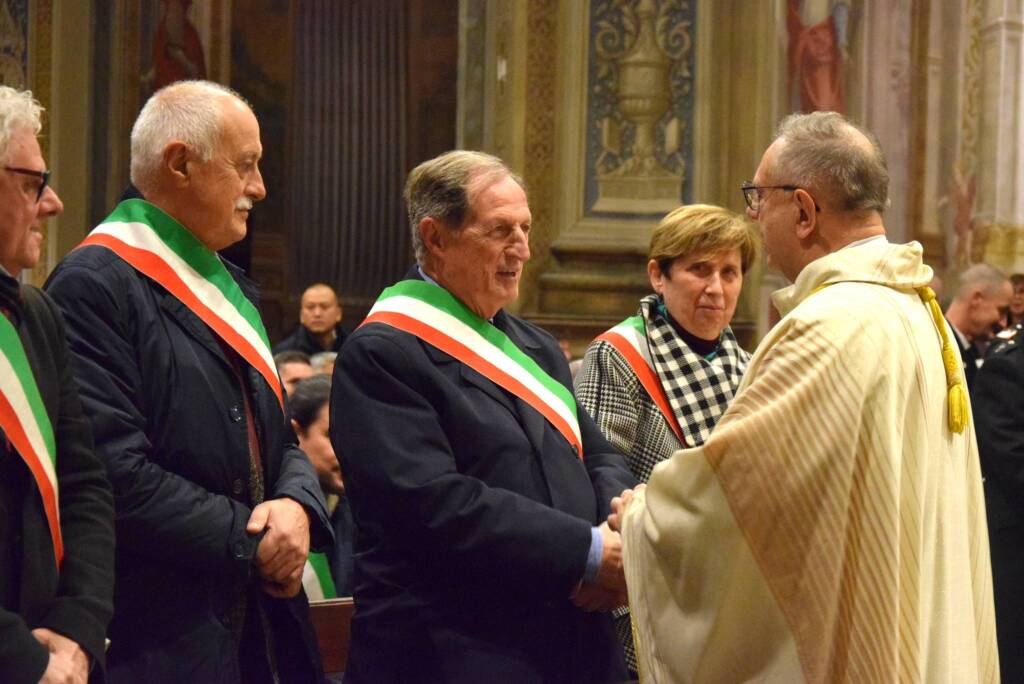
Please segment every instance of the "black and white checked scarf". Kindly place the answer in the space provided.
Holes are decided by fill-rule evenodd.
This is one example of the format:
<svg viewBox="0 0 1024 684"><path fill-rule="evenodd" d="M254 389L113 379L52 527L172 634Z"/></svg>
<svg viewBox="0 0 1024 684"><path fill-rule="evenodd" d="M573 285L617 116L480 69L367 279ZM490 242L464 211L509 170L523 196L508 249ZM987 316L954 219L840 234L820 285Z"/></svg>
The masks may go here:
<svg viewBox="0 0 1024 684"><path fill-rule="evenodd" d="M722 332L716 356L710 361L697 354L680 338L663 312L660 295L649 295L640 302L640 314L645 321L651 356L660 380L685 438L687 447L700 446L705 442L734 395L751 355L740 348L733 333L728 326Z"/></svg>

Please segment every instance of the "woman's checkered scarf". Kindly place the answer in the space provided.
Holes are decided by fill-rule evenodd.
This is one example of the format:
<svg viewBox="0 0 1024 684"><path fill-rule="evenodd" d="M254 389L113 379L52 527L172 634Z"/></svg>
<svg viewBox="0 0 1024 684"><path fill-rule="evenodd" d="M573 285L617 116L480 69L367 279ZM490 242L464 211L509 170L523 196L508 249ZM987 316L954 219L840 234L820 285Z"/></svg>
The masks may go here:
<svg viewBox="0 0 1024 684"><path fill-rule="evenodd" d="M715 357L709 361L692 350L675 331L664 312L659 295L649 295L641 300L639 313L645 321L651 357L658 375L686 441L686 447L700 446L705 442L735 394L750 357L749 353L740 348L732 331L728 326L723 330Z"/></svg>

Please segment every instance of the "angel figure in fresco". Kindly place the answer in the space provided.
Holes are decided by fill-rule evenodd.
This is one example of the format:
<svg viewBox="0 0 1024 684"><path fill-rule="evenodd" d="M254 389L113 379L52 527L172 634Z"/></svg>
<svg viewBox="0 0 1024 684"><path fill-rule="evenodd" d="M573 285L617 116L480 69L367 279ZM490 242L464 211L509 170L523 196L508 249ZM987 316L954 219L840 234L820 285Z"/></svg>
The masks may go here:
<svg viewBox="0 0 1024 684"><path fill-rule="evenodd" d="M787 15L787 27L789 35L789 83L795 109L802 112L821 111L846 112L842 81L844 63L848 60L848 27L850 8L849 0L788 0Z"/></svg>
<svg viewBox="0 0 1024 684"><path fill-rule="evenodd" d="M153 41L153 66L144 78L154 91L179 80L192 79L207 79L207 74L202 44L198 32L187 16L193 0L161 0L161 17Z"/></svg>

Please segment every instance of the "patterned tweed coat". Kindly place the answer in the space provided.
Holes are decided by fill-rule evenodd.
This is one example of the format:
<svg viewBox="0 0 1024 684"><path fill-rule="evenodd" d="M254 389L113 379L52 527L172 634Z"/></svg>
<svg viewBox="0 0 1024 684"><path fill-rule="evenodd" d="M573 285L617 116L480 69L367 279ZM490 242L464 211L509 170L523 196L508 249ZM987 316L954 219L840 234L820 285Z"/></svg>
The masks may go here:
<svg viewBox="0 0 1024 684"><path fill-rule="evenodd" d="M681 445L675 434L622 355L608 341L596 340L587 351L575 382L577 400L592 416L607 439L624 454L633 473L642 482L646 482L654 466L679 449L703 444L735 393L750 356L747 352L740 348L730 328L725 327L714 359L707 360L690 349L668 322L659 295L649 295L642 300L638 314L644 318L650 355L686 443Z"/></svg>
<svg viewBox="0 0 1024 684"><path fill-rule="evenodd" d="M606 438L625 455L630 469L640 482L647 483L653 467L680 448L703 445L733 397L751 355L740 348L730 327L724 329L715 355L710 361L694 352L679 336L668 320L660 295L650 295L641 300L638 314L644 318L649 354L686 444L682 444L623 356L607 341L595 340L588 349L575 382L576 400L591 415ZM620 608L613 612L616 631L623 645L627 666L636 673L637 667L628 609Z"/></svg>

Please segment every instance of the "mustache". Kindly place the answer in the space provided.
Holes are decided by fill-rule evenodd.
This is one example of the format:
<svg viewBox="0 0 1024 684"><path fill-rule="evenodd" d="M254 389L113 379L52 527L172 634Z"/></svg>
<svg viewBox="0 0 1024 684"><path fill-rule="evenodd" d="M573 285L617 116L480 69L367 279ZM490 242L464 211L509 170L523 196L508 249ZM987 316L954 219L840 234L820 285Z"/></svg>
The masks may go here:
<svg viewBox="0 0 1024 684"><path fill-rule="evenodd" d="M252 210L253 205L253 201L249 198L244 196L236 200L235 206L235 210L244 211Z"/></svg>

